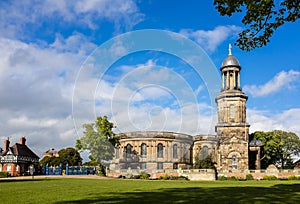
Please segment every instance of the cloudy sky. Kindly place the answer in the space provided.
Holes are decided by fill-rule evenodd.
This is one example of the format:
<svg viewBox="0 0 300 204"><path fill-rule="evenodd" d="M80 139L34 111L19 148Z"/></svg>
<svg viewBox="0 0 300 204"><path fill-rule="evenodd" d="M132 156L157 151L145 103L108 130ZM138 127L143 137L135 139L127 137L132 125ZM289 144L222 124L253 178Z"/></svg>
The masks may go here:
<svg viewBox="0 0 300 204"><path fill-rule="evenodd" d="M143 1L125 0L80 0L76 1L60 0L35 0L15 1L0 1L0 130L1 148L5 138L9 137L12 143L18 142L20 136L26 136L28 145L39 155L51 148L59 149L74 146L76 139L82 136L82 124L93 122L96 116L107 115L117 126L114 132L121 132L143 130L160 130L196 134L214 133L215 116L214 91L220 85L219 67L228 53L228 44L236 41L237 35L243 28L240 14L230 18L219 16L211 1L161 1L149 0ZM286 24L275 33L268 46L247 53L233 46L233 54L239 61L242 67L241 76L243 90L249 97L247 104L247 119L251 126L250 131L279 129L296 132L300 136L300 62L299 41L300 23ZM144 32L137 32L145 29L157 29Z"/></svg>

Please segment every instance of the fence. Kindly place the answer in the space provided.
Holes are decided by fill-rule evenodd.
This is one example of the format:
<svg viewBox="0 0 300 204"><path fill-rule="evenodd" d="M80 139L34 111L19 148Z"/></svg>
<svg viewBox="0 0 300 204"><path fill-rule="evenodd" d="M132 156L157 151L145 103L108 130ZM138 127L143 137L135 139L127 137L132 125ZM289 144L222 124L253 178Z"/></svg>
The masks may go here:
<svg viewBox="0 0 300 204"><path fill-rule="evenodd" d="M40 171L42 172L46 175L62 175L64 171L65 175L93 175L98 173L97 171L97 167L95 166L68 166L68 164L64 170L62 167L62 165L58 166L54 166L48 167L50 166L46 165L44 171Z"/></svg>

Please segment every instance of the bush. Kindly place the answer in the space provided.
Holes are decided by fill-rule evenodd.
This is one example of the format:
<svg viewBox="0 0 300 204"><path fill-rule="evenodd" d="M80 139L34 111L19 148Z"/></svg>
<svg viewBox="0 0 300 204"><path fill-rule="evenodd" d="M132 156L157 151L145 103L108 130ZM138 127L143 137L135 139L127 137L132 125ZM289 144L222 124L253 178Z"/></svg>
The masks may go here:
<svg viewBox="0 0 300 204"><path fill-rule="evenodd" d="M266 175L263 177L263 180L277 180L278 178L277 177L273 175L268 175L270 176Z"/></svg>
<svg viewBox="0 0 300 204"><path fill-rule="evenodd" d="M253 175L251 174L247 174L246 176L246 180L254 180Z"/></svg>
<svg viewBox="0 0 300 204"><path fill-rule="evenodd" d="M289 175L288 180L300 180L300 177L298 176L290 176Z"/></svg>
<svg viewBox="0 0 300 204"><path fill-rule="evenodd" d="M230 177L226 179L233 181L237 181L239 179L237 177L233 176Z"/></svg>
<svg viewBox="0 0 300 204"><path fill-rule="evenodd" d="M171 177L167 174L163 175L165 176L160 176L160 178L158 179L163 180L169 180L170 178Z"/></svg>
<svg viewBox="0 0 300 204"><path fill-rule="evenodd" d="M8 172L0 172L0 178L3 178L8 177Z"/></svg>
<svg viewBox="0 0 300 204"><path fill-rule="evenodd" d="M218 176L217 180L221 180L222 181L227 180L227 177L223 176Z"/></svg>
<svg viewBox="0 0 300 204"><path fill-rule="evenodd" d="M145 172L141 172L140 177L140 179L145 179L145 180L149 179L150 175Z"/></svg>

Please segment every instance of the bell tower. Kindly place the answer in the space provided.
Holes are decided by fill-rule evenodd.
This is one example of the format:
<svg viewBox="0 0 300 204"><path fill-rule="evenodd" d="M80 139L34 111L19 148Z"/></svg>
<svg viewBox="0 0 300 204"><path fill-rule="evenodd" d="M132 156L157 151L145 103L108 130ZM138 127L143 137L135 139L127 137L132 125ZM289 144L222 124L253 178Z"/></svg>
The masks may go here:
<svg viewBox="0 0 300 204"><path fill-rule="evenodd" d="M221 91L215 100L218 108L218 122L216 126L216 131L219 141L217 159L217 165L219 170L244 170L248 169L248 147L249 129L250 125L246 121L246 102L248 98L246 94L241 91L240 74L241 67L237 59L232 54L232 46L229 44L229 53L223 62L220 69L222 74L222 87Z"/></svg>

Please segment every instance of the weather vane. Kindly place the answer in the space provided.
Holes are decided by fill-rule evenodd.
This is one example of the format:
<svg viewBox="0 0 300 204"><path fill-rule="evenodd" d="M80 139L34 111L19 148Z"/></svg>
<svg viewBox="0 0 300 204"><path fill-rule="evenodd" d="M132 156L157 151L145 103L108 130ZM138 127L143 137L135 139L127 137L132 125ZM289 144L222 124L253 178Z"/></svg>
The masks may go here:
<svg viewBox="0 0 300 204"><path fill-rule="evenodd" d="M232 55L232 46L233 45L229 44L229 55Z"/></svg>

